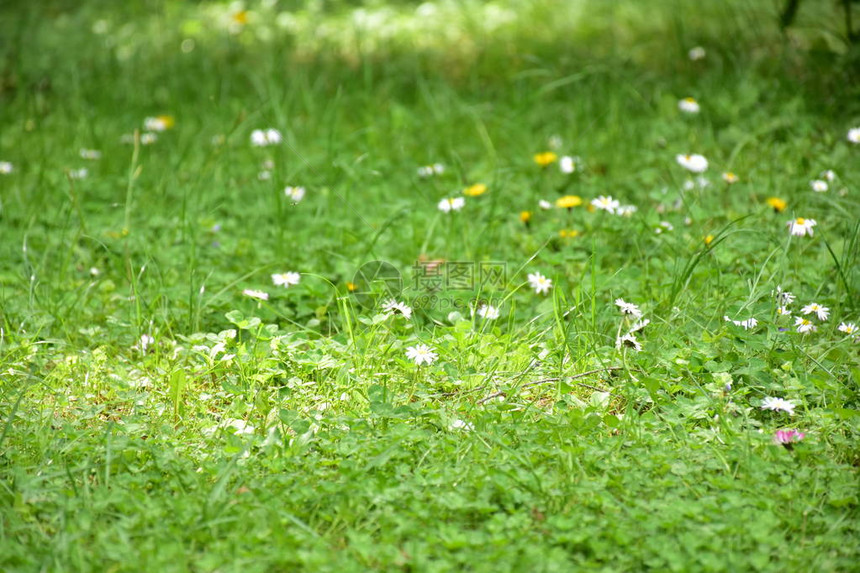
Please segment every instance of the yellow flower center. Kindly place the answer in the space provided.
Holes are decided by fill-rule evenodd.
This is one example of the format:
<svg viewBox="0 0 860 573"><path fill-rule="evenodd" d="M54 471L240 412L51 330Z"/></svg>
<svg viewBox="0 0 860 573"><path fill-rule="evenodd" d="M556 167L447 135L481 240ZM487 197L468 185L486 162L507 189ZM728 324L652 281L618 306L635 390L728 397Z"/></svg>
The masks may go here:
<svg viewBox="0 0 860 573"><path fill-rule="evenodd" d="M805 219L803 218L797 218L795 222L798 225L804 225L805 223Z"/></svg>
<svg viewBox="0 0 860 573"><path fill-rule="evenodd" d="M533 214L529 211L522 211L519 217L521 221L522 222L527 224L531 221L532 215Z"/></svg>

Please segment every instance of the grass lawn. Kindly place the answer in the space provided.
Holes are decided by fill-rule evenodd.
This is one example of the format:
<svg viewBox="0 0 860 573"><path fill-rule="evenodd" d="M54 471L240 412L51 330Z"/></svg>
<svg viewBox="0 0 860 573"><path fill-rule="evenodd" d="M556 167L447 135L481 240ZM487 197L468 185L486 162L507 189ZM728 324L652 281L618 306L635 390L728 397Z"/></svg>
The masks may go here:
<svg viewBox="0 0 860 573"><path fill-rule="evenodd" d="M860 571L860 50L847 44L839 3L803 2L791 29L779 31L779 3L765 1L549 0L400 2L249 0L238 2L51 0L0 5L0 570L124 572L424 571Z"/></svg>

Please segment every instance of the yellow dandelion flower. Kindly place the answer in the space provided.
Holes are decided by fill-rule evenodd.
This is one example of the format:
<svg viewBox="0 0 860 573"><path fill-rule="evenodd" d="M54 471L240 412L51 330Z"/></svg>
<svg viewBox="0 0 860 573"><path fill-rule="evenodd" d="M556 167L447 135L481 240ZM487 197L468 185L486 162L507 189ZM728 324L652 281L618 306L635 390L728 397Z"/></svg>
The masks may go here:
<svg viewBox="0 0 860 573"><path fill-rule="evenodd" d="M248 20L248 10L243 10L233 14L232 17L233 22L237 24L243 25L247 24Z"/></svg>
<svg viewBox="0 0 860 573"><path fill-rule="evenodd" d="M581 205L582 201L581 197L574 195L567 195L556 200L556 206L560 208L565 208L570 209Z"/></svg>
<svg viewBox="0 0 860 573"><path fill-rule="evenodd" d="M347 290L350 292L354 292L357 288L357 286L352 282L347 282L346 285Z"/></svg>
<svg viewBox="0 0 860 573"><path fill-rule="evenodd" d="M521 211L519 217L521 222L525 224L529 224L531 220L533 214L529 211Z"/></svg>
<svg viewBox="0 0 860 573"><path fill-rule="evenodd" d="M560 231L559 232L559 236L562 238L574 238L578 236L579 235L579 231L571 229L564 229Z"/></svg>
<svg viewBox="0 0 860 573"><path fill-rule="evenodd" d="M546 167L558 160L557 154L553 152L548 151L534 155L534 160L538 165L542 167Z"/></svg>
<svg viewBox="0 0 860 573"><path fill-rule="evenodd" d="M704 238L704 242L706 246L710 246L713 240L714 240L714 236L710 234Z"/></svg>
<svg viewBox="0 0 860 573"><path fill-rule="evenodd" d="M472 197L478 196L486 192L489 188L484 184L478 183L466 188L463 192L464 195Z"/></svg>
<svg viewBox="0 0 860 573"><path fill-rule="evenodd" d="M766 200L766 203L774 209L778 213L784 211L787 206L787 202L781 198L771 197Z"/></svg>

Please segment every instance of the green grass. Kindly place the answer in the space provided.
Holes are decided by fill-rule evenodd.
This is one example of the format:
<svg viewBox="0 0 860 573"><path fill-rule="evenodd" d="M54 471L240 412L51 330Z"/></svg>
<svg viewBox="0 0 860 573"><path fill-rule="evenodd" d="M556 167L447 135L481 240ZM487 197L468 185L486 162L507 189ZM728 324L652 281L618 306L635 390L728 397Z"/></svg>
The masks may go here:
<svg viewBox="0 0 860 573"><path fill-rule="evenodd" d="M493 4L477 2L383 3L249 2L244 26L227 4L152 1L125 7L108 2L12 4L0 9L0 160L14 164L0 179L0 565L3 571L639 571L854 571L859 558L860 339L837 326L860 321L860 148L845 137L860 121L857 50L843 43L838 5L805 2L793 28L781 36L772 2L572 2L533 0ZM504 265L503 279L430 293L413 281L422 261ZM410 318L385 313L380 298L349 291L360 267L382 260L401 272ZM634 323L613 304L618 297L640 306L650 324L635 333L642 350L615 345ZM793 320L812 301L831 310L813 333L799 334ZM559 139L557 154L582 158L573 175L533 161ZM489 188L456 213L441 213L436 204L479 182ZM684 153L703 153L710 162L704 189L674 159ZM584 208L602 194L638 208L630 218ZM163 115L176 119L150 146L141 143L144 118ZM785 223L797 217L817 220L814 237L790 237ZM272 127L282 132L282 145L252 147L251 132ZM438 359L418 368L405 353L417 344L428 344ZM793 292L792 318L777 315L776 287ZM772 442L779 429L799 429L806 438L788 448ZM760 408L766 396L791 400L795 415ZM535 294L526 277L538 271L553 281L549 294ZM583 207L540 209L564 195L582 196ZM275 287L272 273L301 272L299 285ZM680 113L677 100L690 95L702 105L698 115ZM834 170L828 192L814 193L809 182ZM476 312L482 301L499 308L499 319L485 321ZM419 166L443 163L444 174L421 179ZM295 205L283 194L287 185L307 188ZM246 288L268 292L263 303L242 294ZM698 44L708 51L700 62L686 56ZM772 196L788 202L782 213L765 203ZM81 148L101 151L98 161L80 158ZM748 330L723 319L759 321ZM731 186L719 176L730 170L740 178Z"/></svg>

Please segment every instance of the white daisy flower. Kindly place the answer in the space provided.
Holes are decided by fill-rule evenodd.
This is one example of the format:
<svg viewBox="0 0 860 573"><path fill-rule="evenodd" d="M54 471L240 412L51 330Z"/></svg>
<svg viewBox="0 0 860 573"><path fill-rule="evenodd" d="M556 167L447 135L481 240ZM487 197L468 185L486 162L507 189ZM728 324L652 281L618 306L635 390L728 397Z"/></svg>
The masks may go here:
<svg viewBox="0 0 860 573"><path fill-rule="evenodd" d="M633 205L621 205L616 210L616 214L620 216L631 217L634 213L638 211L637 207Z"/></svg>
<svg viewBox="0 0 860 573"><path fill-rule="evenodd" d="M620 312L623 314L632 316L638 319L642 317L642 313L638 306L634 304L626 302L621 298L615 299L615 305L619 307Z"/></svg>
<svg viewBox="0 0 860 573"><path fill-rule="evenodd" d="M850 128L847 134L847 140L852 143L856 144L860 144L860 127Z"/></svg>
<svg viewBox="0 0 860 573"><path fill-rule="evenodd" d="M591 201L591 205L598 209L606 211L612 214L616 214L617 210L620 206L620 202L614 199L610 196L599 196L599 197Z"/></svg>
<svg viewBox="0 0 860 573"><path fill-rule="evenodd" d="M82 148L79 152L81 158L89 160L98 160L102 157L101 151Z"/></svg>
<svg viewBox="0 0 860 573"><path fill-rule="evenodd" d="M258 173L258 180L265 181L270 180L273 174L269 171L262 171Z"/></svg>
<svg viewBox="0 0 860 573"><path fill-rule="evenodd" d="M68 174L69 178L73 179L77 179L77 180L86 178L88 175L88 169L84 168L74 169L69 171Z"/></svg>
<svg viewBox="0 0 860 573"><path fill-rule="evenodd" d="M287 288L293 285L298 285L301 277L299 272L286 272L278 274L272 274L271 277L275 286L283 286Z"/></svg>
<svg viewBox="0 0 860 573"><path fill-rule="evenodd" d="M478 308L477 312L480 317L486 320L494 320L499 318L500 314L499 310L495 307L490 305L485 304Z"/></svg>
<svg viewBox="0 0 860 573"><path fill-rule="evenodd" d="M567 156L562 156L559 161L559 167L562 173L566 174L570 174L574 172L576 168L575 162L573 157Z"/></svg>
<svg viewBox="0 0 860 573"><path fill-rule="evenodd" d="M775 292L775 297L778 302L783 305L788 305L794 302L796 298L791 292L782 290L779 284Z"/></svg>
<svg viewBox="0 0 860 573"><path fill-rule="evenodd" d="M252 131L251 136L251 142L253 146L261 147L278 144L282 142L282 134L276 129L270 128L265 130L257 129Z"/></svg>
<svg viewBox="0 0 860 573"><path fill-rule="evenodd" d="M440 163L434 163L436 164L419 167L417 171L418 176L424 178L429 177L435 175L440 175L444 173L445 169L444 165Z"/></svg>
<svg viewBox="0 0 860 573"><path fill-rule="evenodd" d="M706 52L704 48L700 46L697 46L689 50L688 54L688 58L692 61L696 61L704 59L706 56Z"/></svg>
<svg viewBox="0 0 860 573"><path fill-rule="evenodd" d="M10 162L4 161L0 161L0 174L11 174L14 170L14 165Z"/></svg>
<svg viewBox="0 0 860 573"><path fill-rule="evenodd" d="M148 117L144 119L144 129L148 131L157 132L164 131L170 127L168 119L165 117Z"/></svg>
<svg viewBox="0 0 860 573"><path fill-rule="evenodd" d="M280 131L274 128L270 128L265 130L265 139L268 145L276 145L282 143L282 135Z"/></svg>
<svg viewBox="0 0 860 573"><path fill-rule="evenodd" d="M816 192L824 192L828 191L829 187L827 181L821 180L814 180L810 182L811 189Z"/></svg>
<svg viewBox="0 0 860 573"><path fill-rule="evenodd" d="M243 290L243 295L247 296L251 298L263 301L268 301L269 297L268 293L258 290L248 289Z"/></svg>
<svg viewBox="0 0 860 573"><path fill-rule="evenodd" d="M792 314L791 310L789 309L785 306L779 306L776 311L777 314L781 316L789 316L789 318Z"/></svg>
<svg viewBox="0 0 860 573"><path fill-rule="evenodd" d="M721 176L724 181L729 184L733 184L739 182L739 177L735 173L731 172L724 172Z"/></svg>
<svg viewBox="0 0 860 573"><path fill-rule="evenodd" d="M274 128L270 128L265 131L266 138L269 144L280 144L282 141L282 135L280 131Z"/></svg>
<svg viewBox="0 0 860 573"><path fill-rule="evenodd" d="M850 323L842 322L838 327L838 331L842 332L846 334L851 335L857 333L858 329L854 323Z"/></svg>
<svg viewBox="0 0 860 573"><path fill-rule="evenodd" d="M552 209L553 205L548 201L544 200L540 200L538 204L541 209L546 210Z"/></svg>
<svg viewBox="0 0 860 573"><path fill-rule="evenodd" d="M430 365L438 358L437 354L432 351L430 347L424 344L419 344L415 346L407 348L406 353L407 357L417 365L425 364Z"/></svg>
<svg viewBox="0 0 860 573"><path fill-rule="evenodd" d="M821 173L821 178L829 182L833 182L834 181L836 176L834 171L832 170L826 170Z"/></svg>
<svg viewBox="0 0 860 573"><path fill-rule="evenodd" d="M661 221L655 229L655 233L660 234L666 231L670 231L674 230L674 226L670 222L666 221Z"/></svg>
<svg viewBox="0 0 860 573"><path fill-rule="evenodd" d="M410 319L413 311L411 307L402 302L392 299L383 304L383 310L394 315L401 314L405 319Z"/></svg>
<svg viewBox="0 0 860 573"><path fill-rule="evenodd" d="M696 100L690 96L686 98L682 99L678 102L678 107L680 111L691 114L696 114L700 112L700 106Z"/></svg>
<svg viewBox="0 0 860 573"><path fill-rule="evenodd" d="M778 411L784 411L790 415L794 415L795 404L788 400L772 397L765 397L760 408L767 410Z"/></svg>
<svg viewBox="0 0 860 573"><path fill-rule="evenodd" d="M459 419L454 419L449 425L449 430L453 431L458 430L470 431L474 429L474 427L472 424Z"/></svg>
<svg viewBox="0 0 860 573"><path fill-rule="evenodd" d="M802 237L808 235L813 237L813 227L817 225L817 222L813 219L807 219L800 217L789 221L787 223L791 235Z"/></svg>
<svg viewBox="0 0 860 573"><path fill-rule="evenodd" d="M156 340L152 336L147 334L143 334L140 338L137 346L141 352L146 352L149 346L153 345Z"/></svg>
<svg viewBox="0 0 860 573"><path fill-rule="evenodd" d="M676 158L677 163L683 167L694 173L702 173L708 169L708 161L704 156L697 154L688 155L678 154Z"/></svg>
<svg viewBox="0 0 860 573"><path fill-rule="evenodd" d="M810 321L802 317L796 317L795 325L798 333L804 333L813 332L817 331L817 327Z"/></svg>
<svg viewBox="0 0 860 573"><path fill-rule="evenodd" d="M443 212L447 213L453 211L458 211L464 207L465 203L465 199L462 197L455 197L453 198L446 198L441 200L438 204L438 209Z"/></svg>
<svg viewBox="0 0 860 573"><path fill-rule="evenodd" d="M299 187L287 186L284 191L285 195L295 203L300 202L304 198L306 191L304 187Z"/></svg>
<svg viewBox="0 0 860 573"><path fill-rule="evenodd" d="M633 348L636 352L640 352L642 348L640 344L633 333L629 333L616 339L616 349L620 349L623 347Z"/></svg>
<svg viewBox="0 0 860 573"><path fill-rule="evenodd" d="M143 145L151 145L157 141L158 137L156 133L149 132L145 132L140 135L140 143Z"/></svg>
<svg viewBox="0 0 860 573"><path fill-rule="evenodd" d="M645 328L650 323L650 319L644 319L636 322L631 326L628 332L632 334L641 330Z"/></svg>
<svg viewBox="0 0 860 573"><path fill-rule="evenodd" d="M528 281L532 289L534 289L536 294L548 293L552 286L552 280L545 277L540 273L537 272L528 274Z"/></svg>
<svg viewBox="0 0 860 573"><path fill-rule="evenodd" d="M808 305L803 307L800 311L805 315L815 313L820 321L824 322L828 319L829 315L829 308L822 306L817 303L812 303Z"/></svg>

